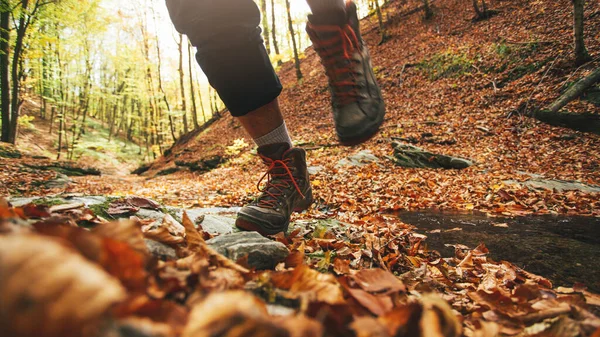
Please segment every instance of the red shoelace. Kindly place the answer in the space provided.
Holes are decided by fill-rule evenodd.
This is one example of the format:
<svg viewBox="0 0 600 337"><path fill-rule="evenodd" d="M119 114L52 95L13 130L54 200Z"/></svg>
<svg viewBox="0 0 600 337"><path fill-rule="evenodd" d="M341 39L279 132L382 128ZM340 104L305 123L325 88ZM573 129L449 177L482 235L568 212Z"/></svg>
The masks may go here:
<svg viewBox="0 0 600 337"><path fill-rule="evenodd" d="M277 206L278 197L284 194L286 189L293 186L304 199L305 197L300 188L289 167L291 164L291 159L276 160L260 155L265 164L269 165L269 168L259 181L257 185L258 191L265 193L260 199L258 203L258 207L271 208L276 208ZM264 187L260 186L266 177L268 180ZM275 179L277 178L284 178L282 179Z"/></svg>
<svg viewBox="0 0 600 337"><path fill-rule="evenodd" d="M331 85L335 88L334 91L339 104L345 105L356 101L360 96L357 90L357 83L354 75L352 54L355 50L360 48L360 43L356 34L349 24L343 26L331 25L313 25L309 23L307 31L313 42L315 50L321 58ZM327 34L332 32L334 36L328 39L320 39L318 34ZM351 87L347 92L340 89L344 87ZM340 65L346 60L344 67ZM342 76L346 74L351 76Z"/></svg>

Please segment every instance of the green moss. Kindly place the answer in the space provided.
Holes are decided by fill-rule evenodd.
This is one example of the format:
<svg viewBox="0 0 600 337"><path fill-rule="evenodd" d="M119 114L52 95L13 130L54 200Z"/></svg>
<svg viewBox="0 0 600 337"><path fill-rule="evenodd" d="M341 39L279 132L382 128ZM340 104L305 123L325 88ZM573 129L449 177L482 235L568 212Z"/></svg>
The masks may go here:
<svg viewBox="0 0 600 337"><path fill-rule="evenodd" d="M32 200L32 204L37 205L46 206L50 207L51 206L62 205L68 203L64 200L59 198L49 198L43 197L45 198L40 198L33 201Z"/></svg>
<svg viewBox="0 0 600 337"><path fill-rule="evenodd" d="M89 205L88 208L97 216L99 216L106 219L114 219L114 217L108 214L107 211L110 206L111 203L115 201L121 199L117 197L108 197L105 202L104 202L100 204Z"/></svg>
<svg viewBox="0 0 600 337"><path fill-rule="evenodd" d="M473 68L474 60L470 59L466 53L460 52L446 51L448 52L439 53L434 55L429 59L423 61L417 64L417 68L421 70L432 80L437 80L442 78L446 78L460 76L471 72Z"/></svg>
<svg viewBox="0 0 600 337"><path fill-rule="evenodd" d="M17 150L7 146L1 146L0 144L0 157L6 158L17 159L21 158L22 157L21 153Z"/></svg>

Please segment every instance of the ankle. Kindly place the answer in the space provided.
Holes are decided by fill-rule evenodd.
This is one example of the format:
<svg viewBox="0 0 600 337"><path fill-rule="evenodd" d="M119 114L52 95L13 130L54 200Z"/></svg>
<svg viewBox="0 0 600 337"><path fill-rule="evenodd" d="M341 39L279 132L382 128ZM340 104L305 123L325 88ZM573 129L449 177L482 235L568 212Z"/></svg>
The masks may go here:
<svg viewBox="0 0 600 337"><path fill-rule="evenodd" d="M287 129L286 123L284 121L280 126L271 131L267 134L258 138L255 138L254 141L258 147L264 147L269 145L276 144L287 143L291 148L292 144L292 141Z"/></svg>

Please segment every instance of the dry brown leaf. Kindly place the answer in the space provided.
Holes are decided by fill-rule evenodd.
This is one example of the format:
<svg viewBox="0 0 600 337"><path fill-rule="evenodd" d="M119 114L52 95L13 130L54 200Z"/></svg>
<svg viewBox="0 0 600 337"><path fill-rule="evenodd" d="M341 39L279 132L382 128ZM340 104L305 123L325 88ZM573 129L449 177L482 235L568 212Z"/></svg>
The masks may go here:
<svg viewBox="0 0 600 337"><path fill-rule="evenodd" d="M125 299L125 290L115 278L52 238L30 235L0 236L0 325L7 336L15 337L26 336L46 337L81 336L86 329L93 330L112 305Z"/></svg>
<svg viewBox="0 0 600 337"><path fill-rule="evenodd" d="M202 246L204 246L204 240L201 234L195 226L185 211L183 213L182 223L185 229L186 235L185 237L188 247L192 250L196 252L200 251Z"/></svg>
<svg viewBox="0 0 600 337"><path fill-rule="evenodd" d="M421 301L424 310L421 320L421 337L457 337L461 336L462 330L462 325L452 311L452 309L448 303L436 295L427 295L422 298Z"/></svg>
<svg viewBox="0 0 600 337"><path fill-rule="evenodd" d="M166 226L160 226L154 229L146 229L143 226L143 234L146 238L168 245L172 246L176 246L185 242L185 240L183 237L174 235L170 233Z"/></svg>
<svg viewBox="0 0 600 337"><path fill-rule="evenodd" d="M323 335L323 328L321 324L317 321L313 319L300 315L296 316L291 317L287 316L273 319L275 323L280 325L289 331L290 337L319 337Z"/></svg>
<svg viewBox="0 0 600 337"><path fill-rule="evenodd" d="M361 289L354 289L346 286L346 291L361 305L367 309L376 316L380 316L385 314L390 311L393 307L393 303L391 297L387 295L379 295L379 296L371 294Z"/></svg>
<svg viewBox="0 0 600 337"><path fill-rule="evenodd" d="M352 322L351 327L355 333L357 337L390 337L390 335L387 328L376 319L372 317L362 316L364 317L359 317Z"/></svg>
<svg viewBox="0 0 600 337"><path fill-rule="evenodd" d="M126 243L140 253L148 257L149 253L147 247L144 241L144 236L138 223L134 221L120 221L118 222L104 223L98 225L92 229L92 232L103 237Z"/></svg>
<svg viewBox="0 0 600 337"><path fill-rule="evenodd" d="M389 294L399 292L406 292L406 287L398 278L388 271L381 269L363 269L351 277L363 290L374 293L380 293Z"/></svg>
<svg viewBox="0 0 600 337"><path fill-rule="evenodd" d="M184 331L181 337L210 337L214 336L231 337L245 336L270 337L288 337L289 334L285 328L274 323L269 317L264 303L248 293L241 291L233 291L235 292L216 293L208 296L205 300L194 307L190 315L189 322Z"/></svg>
<svg viewBox="0 0 600 337"><path fill-rule="evenodd" d="M301 294L315 301L325 302L331 304L336 304L343 303L344 301L340 285L332 275L320 273L305 265L301 265L292 271L271 274L271 280L274 286L279 288L284 289L296 294Z"/></svg>

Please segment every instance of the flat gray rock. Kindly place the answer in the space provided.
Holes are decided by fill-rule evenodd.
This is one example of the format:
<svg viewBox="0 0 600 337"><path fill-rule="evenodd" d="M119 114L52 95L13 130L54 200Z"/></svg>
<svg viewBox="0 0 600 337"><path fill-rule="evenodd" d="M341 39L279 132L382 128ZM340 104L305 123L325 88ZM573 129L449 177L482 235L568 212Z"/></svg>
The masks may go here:
<svg viewBox="0 0 600 337"><path fill-rule="evenodd" d="M235 225L235 219L228 217L216 215L205 215L203 221L199 224L206 233L221 235L226 234L233 233Z"/></svg>
<svg viewBox="0 0 600 337"><path fill-rule="evenodd" d="M207 241L207 244L221 254L234 261L237 261L246 256L248 257L248 265L259 270L271 269L284 260L289 255L289 251L283 244L266 238L255 232L237 232L239 233L228 234L217 237Z"/></svg>
<svg viewBox="0 0 600 337"><path fill-rule="evenodd" d="M162 243L152 240L144 239L146 246L151 254L156 257L164 261L173 260L178 259L175 249L174 249Z"/></svg>
<svg viewBox="0 0 600 337"><path fill-rule="evenodd" d="M182 219L184 210L186 212L192 222L197 225L201 225L203 230L208 233L215 235L219 235L228 234L234 232L235 224L235 216L240 208L209 208L203 209L199 208L197 209L189 209L185 210L179 209L173 209L177 219Z"/></svg>
<svg viewBox="0 0 600 337"><path fill-rule="evenodd" d="M309 166L307 169L310 175L315 175L319 173L325 169L325 167L321 166Z"/></svg>
<svg viewBox="0 0 600 337"><path fill-rule="evenodd" d="M63 174L59 173L58 173L55 179L48 181L44 183L44 186L48 188L64 188L69 185L72 181L69 177Z"/></svg>
<svg viewBox="0 0 600 337"><path fill-rule="evenodd" d="M369 150L363 150L338 162L337 167L360 167L365 166L371 163L376 163L380 161L378 157L377 157Z"/></svg>
<svg viewBox="0 0 600 337"><path fill-rule="evenodd" d="M540 189L555 190L559 192L570 191L580 191L586 193L600 193L600 186L590 185L580 182L574 181L550 180L535 178L522 182L511 180L504 181L505 184L510 185L520 185L525 186L532 189Z"/></svg>
<svg viewBox="0 0 600 337"><path fill-rule="evenodd" d="M82 196L80 197L71 197L65 198L66 202L71 203L83 203L87 207L91 205L96 205L103 204L107 202L107 197L99 196Z"/></svg>
<svg viewBox="0 0 600 337"><path fill-rule="evenodd" d="M394 156L389 158L395 163L400 166L408 168L432 168L437 169L441 168L446 169L464 169L473 165L473 162L467 159L432 153L415 146L398 142L393 142L394 152Z"/></svg>
<svg viewBox="0 0 600 337"><path fill-rule="evenodd" d="M146 209L141 209L134 215L141 219L148 219L160 221L163 220L166 215L166 214L159 211L152 210Z"/></svg>
<svg viewBox="0 0 600 337"><path fill-rule="evenodd" d="M41 198L37 197L30 197L28 198L12 198L8 199L8 200L12 206L17 207L21 207L31 203Z"/></svg>

